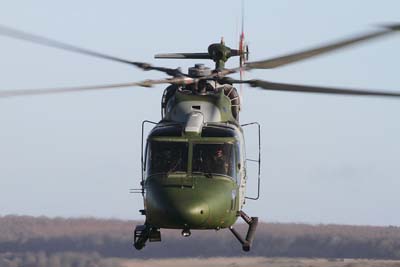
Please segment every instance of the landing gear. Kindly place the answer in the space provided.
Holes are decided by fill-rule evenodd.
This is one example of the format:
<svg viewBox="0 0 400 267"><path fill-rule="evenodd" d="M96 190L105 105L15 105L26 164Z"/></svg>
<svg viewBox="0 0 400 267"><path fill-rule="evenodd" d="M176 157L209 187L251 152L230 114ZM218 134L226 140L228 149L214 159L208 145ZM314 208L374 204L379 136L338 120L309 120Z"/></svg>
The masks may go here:
<svg viewBox="0 0 400 267"><path fill-rule="evenodd" d="M141 250L145 245L147 241L152 242L161 242L161 236L160 229L146 223L143 225L137 225L134 232L134 246L137 250ZM242 245L242 249L246 252L250 250L253 241L255 236L255 232L258 224L258 217L250 217L242 211L240 211L239 214L245 222L249 225L246 236L244 239L241 234L236 231L231 225L229 229ZM184 228L182 231L182 236L187 237L191 236L191 232L189 228Z"/></svg>
<svg viewBox="0 0 400 267"><path fill-rule="evenodd" d="M143 225L137 225L134 232L134 246L137 250L141 250L145 245L148 239L149 241L150 242L160 242L161 240L161 234L159 230L159 229L153 227L147 224Z"/></svg>
<svg viewBox="0 0 400 267"><path fill-rule="evenodd" d="M258 217L250 217L245 213L242 211L238 212L242 218L249 226L245 239L232 227L234 226L230 226L229 229L242 245L242 249L246 252L250 250L252 242L255 236L256 226L257 228L258 222Z"/></svg>

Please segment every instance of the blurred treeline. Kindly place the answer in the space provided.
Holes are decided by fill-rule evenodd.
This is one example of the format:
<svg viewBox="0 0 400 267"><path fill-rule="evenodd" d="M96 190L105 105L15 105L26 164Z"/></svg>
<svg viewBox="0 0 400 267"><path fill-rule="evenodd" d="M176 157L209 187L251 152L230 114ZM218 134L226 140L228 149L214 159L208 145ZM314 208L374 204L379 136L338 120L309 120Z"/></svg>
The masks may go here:
<svg viewBox="0 0 400 267"><path fill-rule="evenodd" d="M4 253L0 254L0 266L3 267L119 267L120 265L117 260L109 259L102 258L99 254L95 253L88 253L90 254L81 253L67 252L51 254L47 254L43 252L34 253L30 252L24 253Z"/></svg>
<svg viewBox="0 0 400 267"><path fill-rule="evenodd" d="M72 219L20 216L6 216L0 218L0 266L58 266L101 266L108 266L103 258L144 258L244 256L285 257L347 258L400 259L400 227L390 226L386 227L368 226L288 224L272 223L260 223L252 250L248 253L242 252L240 244L228 230L212 231L192 231L192 236L188 238L183 238L178 230L162 230L162 243L148 243L142 251L136 251L132 246L134 226L139 222L130 221L83 218ZM5 262L19 261L36 261L36 265L6 265ZM70 265L63 264L63 262L76 260L76 264ZM239 231L245 232L245 225L238 224Z"/></svg>

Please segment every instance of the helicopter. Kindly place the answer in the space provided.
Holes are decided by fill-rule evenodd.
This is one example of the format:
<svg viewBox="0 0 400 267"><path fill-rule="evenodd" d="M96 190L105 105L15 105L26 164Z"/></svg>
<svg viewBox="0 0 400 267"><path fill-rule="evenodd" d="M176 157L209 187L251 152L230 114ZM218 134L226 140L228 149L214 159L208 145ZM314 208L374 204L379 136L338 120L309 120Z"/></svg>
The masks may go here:
<svg viewBox="0 0 400 267"><path fill-rule="evenodd" d="M317 47L269 59L248 62L249 49L244 40L244 32L241 33L238 49L231 49L223 41L209 45L207 52L197 53L175 53L157 54L154 58L175 59L208 59L215 62L213 70L202 64L196 64L185 73L179 68L167 68L107 55L8 27L0 25L0 35L73 52L135 66L146 71L153 70L168 74L169 78L136 82L63 88L51 88L15 90L0 90L0 98L110 89L135 86L150 87L160 84L170 84L164 90L161 100L161 120L157 122L142 121L142 149L141 154L142 176L139 188L131 191L143 195L144 208L139 212L146 217L144 224L136 226L134 233L134 247L140 251L148 242L161 242L161 229L180 229L184 237L191 236L191 230L212 230L229 229L241 244L244 251L249 251L256 234L258 218L247 215L243 210L246 199L258 199L260 190L260 139L261 137L259 123L240 124L241 96L234 84L245 84L265 90L359 96L400 97L400 92L323 87L271 82L257 79L248 80L232 78L228 75L256 69L273 69L356 44L392 34L400 30L400 24L385 26L378 30ZM249 178L246 161L245 139L243 127L254 124L258 129L259 150L258 159L254 160L258 165L258 194L254 198L246 196L246 185ZM248 225L247 233L244 237L233 226L240 216ZM239 57L239 68L225 68L225 63L232 57ZM154 124L150 132L145 138L144 129L146 124Z"/></svg>

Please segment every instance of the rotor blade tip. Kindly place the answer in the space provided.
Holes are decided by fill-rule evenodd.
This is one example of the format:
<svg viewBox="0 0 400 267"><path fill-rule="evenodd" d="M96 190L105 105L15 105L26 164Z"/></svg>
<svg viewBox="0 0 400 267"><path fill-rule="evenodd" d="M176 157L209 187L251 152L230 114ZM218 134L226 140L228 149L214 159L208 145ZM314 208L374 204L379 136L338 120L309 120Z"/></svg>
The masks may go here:
<svg viewBox="0 0 400 267"><path fill-rule="evenodd" d="M383 27L393 31L400 31L400 23L395 23L397 24L386 24L382 25Z"/></svg>

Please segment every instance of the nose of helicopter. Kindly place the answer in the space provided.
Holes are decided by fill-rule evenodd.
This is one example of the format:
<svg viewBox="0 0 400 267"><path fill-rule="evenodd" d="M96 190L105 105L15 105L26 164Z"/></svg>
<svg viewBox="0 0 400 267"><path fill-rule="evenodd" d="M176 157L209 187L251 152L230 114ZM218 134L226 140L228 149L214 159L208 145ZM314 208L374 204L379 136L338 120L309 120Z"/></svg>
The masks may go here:
<svg viewBox="0 0 400 267"><path fill-rule="evenodd" d="M209 229L222 228L234 222L237 218L236 213L237 209L235 205L236 201L232 196L232 191L233 187L229 182L215 181L210 180L208 183L197 182L196 186L192 187L181 187L161 186L157 182L157 185L147 187L146 200L146 220L151 224L161 228L171 228L180 229L184 228L197 229Z"/></svg>
<svg viewBox="0 0 400 267"><path fill-rule="evenodd" d="M147 198L148 202L147 207L148 220L153 224L157 225L163 228L201 228L206 222L209 217L210 209L207 201L201 199L190 197L184 192L189 189L165 188L162 192L158 191L157 195L153 195L149 198Z"/></svg>
<svg viewBox="0 0 400 267"><path fill-rule="evenodd" d="M167 216L171 218L175 221L180 225L191 228L202 227L200 226L204 225L209 217L210 211L207 201L182 199L182 201L168 201L169 205L166 209Z"/></svg>

